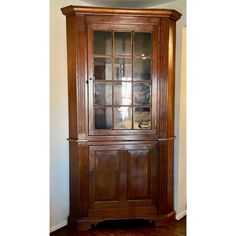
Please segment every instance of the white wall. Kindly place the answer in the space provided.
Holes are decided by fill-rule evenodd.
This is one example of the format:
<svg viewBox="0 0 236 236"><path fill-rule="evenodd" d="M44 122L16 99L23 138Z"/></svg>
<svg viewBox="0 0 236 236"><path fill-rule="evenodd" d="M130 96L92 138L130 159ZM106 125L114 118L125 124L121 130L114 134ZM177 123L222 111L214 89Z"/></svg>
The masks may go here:
<svg viewBox="0 0 236 236"><path fill-rule="evenodd" d="M174 155L175 160L174 163L174 206L176 213L176 218L179 219L183 217L186 213L186 79L185 75L186 65L186 57L185 53L186 37L186 0L178 0L173 2L162 4L157 5L152 8L167 8L174 9L180 12L182 15L181 19L177 22L176 33L176 57L175 88L175 132L176 138L175 142Z"/></svg>
<svg viewBox="0 0 236 236"><path fill-rule="evenodd" d="M67 63L66 40L66 17L61 13L60 8L70 5L85 5L85 3L74 0L51 0L50 11L50 24L51 28L50 33L50 62L51 66L50 75L51 79L50 84L50 107L51 105L50 114L50 223L51 231L55 230L67 224L67 219L69 212L69 155L68 142L66 139L68 136L68 105L67 82Z"/></svg>
<svg viewBox="0 0 236 236"><path fill-rule="evenodd" d="M50 223L51 231L55 230L67 224L67 219L69 212L69 154L68 143L66 139L68 136L68 108L67 85L67 65L66 42L66 21L65 16L61 13L60 8L69 5L89 5L76 0L51 0L50 18L51 17L50 23L51 29L50 34L50 60L51 66L50 75L51 79L50 84L50 92L51 96L50 107L50 124L50 147L51 145L50 154ZM185 91L183 81L181 81L181 48L182 37L181 30L183 25L185 25L185 0L180 0L177 2L173 2L169 4L158 5L156 8L173 8L178 10L184 14L181 19L177 24L177 54L176 77L176 100L175 133L177 137L175 148L175 209L178 215L186 209L185 186L185 154L183 154L185 149L185 135L184 120L185 114L183 110L181 104L184 104L185 95L183 94ZM180 91L183 87L182 95L180 103ZM178 110L181 109L182 114ZM180 113L182 117L180 121Z"/></svg>

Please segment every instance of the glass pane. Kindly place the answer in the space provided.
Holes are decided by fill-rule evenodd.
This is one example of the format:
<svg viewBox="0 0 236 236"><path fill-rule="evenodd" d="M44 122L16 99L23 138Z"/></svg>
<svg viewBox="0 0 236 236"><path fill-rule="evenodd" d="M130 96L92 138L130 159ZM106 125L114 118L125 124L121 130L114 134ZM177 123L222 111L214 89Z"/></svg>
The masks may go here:
<svg viewBox="0 0 236 236"><path fill-rule="evenodd" d="M117 129L131 129L132 127L132 120L131 107L116 107L118 108L114 108L114 128Z"/></svg>
<svg viewBox="0 0 236 236"><path fill-rule="evenodd" d="M147 58L139 58L134 60L134 80L151 80L151 60Z"/></svg>
<svg viewBox="0 0 236 236"><path fill-rule="evenodd" d="M131 100L132 88L132 84L128 82L124 82L120 83L115 83L114 88L114 104L117 105L131 105Z"/></svg>
<svg viewBox="0 0 236 236"><path fill-rule="evenodd" d="M138 107L134 108L134 129L151 129L151 116L150 107Z"/></svg>
<svg viewBox="0 0 236 236"><path fill-rule="evenodd" d="M118 55L127 54L131 54L131 33L129 32L115 32L115 54Z"/></svg>
<svg viewBox="0 0 236 236"><path fill-rule="evenodd" d="M112 34L111 32L103 31L94 31L94 54L109 55L111 55L112 49Z"/></svg>
<svg viewBox="0 0 236 236"><path fill-rule="evenodd" d="M110 108L95 108L95 129L112 129L112 108L108 107Z"/></svg>
<svg viewBox="0 0 236 236"><path fill-rule="evenodd" d="M108 83L106 82L104 83L95 83L95 89L94 93L95 93L94 103L97 105L111 105L112 103L112 83Z"/></svg>
<svg viewBox="0 0 236 236"><path fill-rule="evenodd" d="M134 35L134 54L137 56L151 56L151 33L145 33L135 32Z"/></svg>
<svg viewBox="0 0 236 236"><path fill-rule="evenodd" d="M118 58L120 59L115 59L115 80L131 80L131 61L130 59Z"/></svg>
<svg viewBox="0 0 236 236"><path fill-rule="evenodd" d="M94 58L94 72L95 80L112 80L112 64L111 59L107 58Z"/></svg>
<svg viewBox="0 0 236 236"><path fill-rule="evenodd" d="M146 105L151 103L150 94L151 96L151 85L147 83L134 83L134 104L139 105Z"/></svg>

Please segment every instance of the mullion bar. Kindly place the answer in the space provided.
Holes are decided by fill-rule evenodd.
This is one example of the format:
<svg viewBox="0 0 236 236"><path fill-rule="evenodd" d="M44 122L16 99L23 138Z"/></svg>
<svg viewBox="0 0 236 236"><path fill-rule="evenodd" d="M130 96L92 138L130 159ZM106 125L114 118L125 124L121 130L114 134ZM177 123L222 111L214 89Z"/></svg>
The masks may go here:
<svg viewBox="0 0 236 236"><path fill-rule="evenodd" d="M96 80L95 78L94 82L97 83L103 83L107 82L112 83L112 80Z"/></svg>
<svg viewBox="0 0 236 236"><path fill-rule="evenodd" d="M116 58L131 58L132 56L132 54L123 54L119 55L115 55Z"/></svg>
<svg viewBox="0 0 236 236"><path fill-rule="evenodd" d="M113 55L108 55L98 54L94 54L94 58L110 58L111 60L112 56Z"/></svg>
<svg viewBox="0 0 236 236"><path fill-rule="evenodd" d="M114 56L114 31L112 31L112 107L111 105L112 109L112 130L114 130L114 105L113 107L114 103L114 59L115 61Z"/></svg>
<svg viewBox="0 0 236 236"><path fill-rule="evenodd" d="M133 99L134 93L133 95L134 89L134 80L133 69L134 55L133 57L134 51L133 52L134 48L134 41L133 43L134 36L133 38L134 34L134 31L132 31L131 34L131 81L132 85L131 98L131 103L132 107L131 112L131 128L133 131L134 127L134 116Z"/></svg>
<svg viewBox="0 0 236 236"><path fill-rule="evenodd" d="M152 83L152 81L150 80L134 80L135 83ZM98 81L98 83L101 82L99 83L104 82L113 82L113 80L95 80L97 79L93 80L97 83ZM119 82L132 82L132 80L114 80L114 82L118 83Z"/></svg>
<svg viewBox="0 0 236 236"><path fill-rule="evenodd" d="M94 107L98 108L113 107L151 107L151 105L144 105L146 104L138 105L116 105L112 104L114 105L94 105Z"/></svg>

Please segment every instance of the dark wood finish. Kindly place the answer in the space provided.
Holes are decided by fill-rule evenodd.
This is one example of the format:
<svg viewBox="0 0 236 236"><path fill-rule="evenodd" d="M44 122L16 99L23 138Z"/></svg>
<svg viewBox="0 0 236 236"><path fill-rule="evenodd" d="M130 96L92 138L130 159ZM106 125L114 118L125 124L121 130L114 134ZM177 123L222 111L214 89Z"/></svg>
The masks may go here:
<svg viewBox="0 0 236 236"><path fill-rule="evenodd" d="M156 168L157 164L156 147L156 143L149 144L135 144L137 143L129 144L112 144L96 146L90 146L89 164L90 163L89 169L90 175L90 195L89 200L90 204L89 208L92 215L93 208L99 208L107 214L109 210L106 208L110 208L111 212L117 213L117 207L121 207L120 208L124 217L130 216L130 212L125 212L127 207L135 207L152 205L155 208L151 208L151 213L156 212L156 199L157 195L156 190L156 184L157 172ZM132 210L138 212L137 208Z"/></svg>
<svg viewBox="0 0 236 236"><path fill-rule="evenodd" d="M148 9L99 8L91 7L69 6L61 9L67 20L68 78L69 110L69 133L70 163L70 214L68 220L69 226L80 230L87 230L104 220L127 219L144 219L158 226L167 225L174 220L175 214L173 207L173 161L174 139L174 103L175 25L181 14L174 10ZM114 113L112 104L112 130L95 130L94 125L93 83L94 77L94 58L110 58L112 62L112 77L109 83L114 84L114 31L131 32L131 54L118 55L132 60L139 57L134 55L134 32L152 32L152 54L147 56L151 61L151 79L143 82L152 83L151 98L151 105L138 105L142 107L151 107L152 129L114 130ZM93 34L95 30L112 31L112 55L93 55ZM133 66L131 66L132 75L131 85L135 82L133 78ZM138 107L132 102L128 107ZM134 126L132 115L132 129ZM111 99L114 100L114 92Z"/></svg>
<svg viewBox="0 0 236 236"><path fill-rule="evenodd" d="M127 236L135 235L144 236L186 236L186 216L179 221L174 221L170 226L154 228L150 223L143 221L138 220L132 221L108 221L97 225L94 229L87 232L78 232L69 230L67 226L60 229L50 234L52 236L87 236L98 235L103 236L101 235L120 236L120 235Z"/></svg>

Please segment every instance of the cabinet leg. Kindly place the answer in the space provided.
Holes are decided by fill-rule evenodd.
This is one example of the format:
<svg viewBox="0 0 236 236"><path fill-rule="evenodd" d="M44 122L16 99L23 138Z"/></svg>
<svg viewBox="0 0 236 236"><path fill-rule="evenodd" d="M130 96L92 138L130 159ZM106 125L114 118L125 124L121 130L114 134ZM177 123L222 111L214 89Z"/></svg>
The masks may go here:
<svg viewBox="0 0 236 236"><path fill-rule="evenodd" d="M78 224L77 227L78 231L87 231L91 229L99 223L103 221L104 220L96 220L88 219L84 219L82 220L78 220Z"/></svg>

